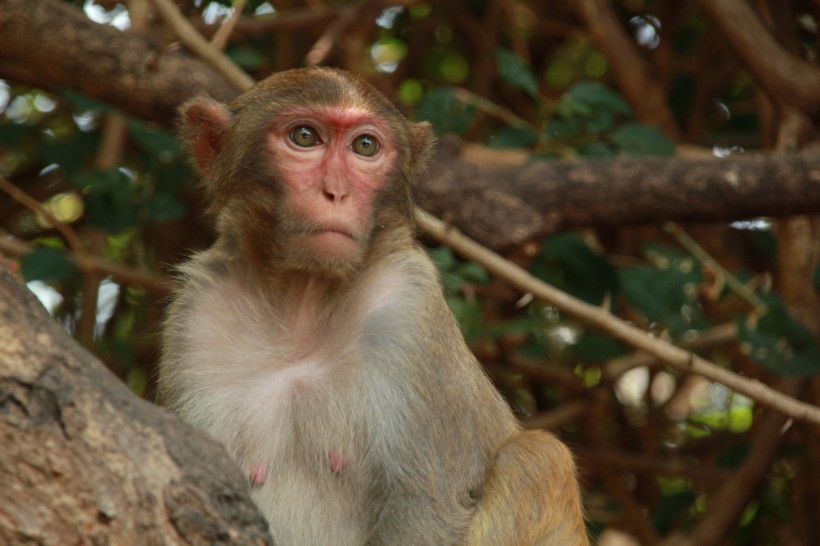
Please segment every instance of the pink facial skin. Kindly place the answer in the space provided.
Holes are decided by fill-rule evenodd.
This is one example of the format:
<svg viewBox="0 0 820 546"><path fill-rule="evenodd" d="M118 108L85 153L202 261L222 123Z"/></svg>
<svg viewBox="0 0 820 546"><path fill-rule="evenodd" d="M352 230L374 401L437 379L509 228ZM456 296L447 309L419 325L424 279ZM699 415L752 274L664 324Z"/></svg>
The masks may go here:
<svg viewBox="0 0 820 546"><path fill-rule="evenodd" d="M384 122L370 113L351 107L321 107L282 113L270 126L267 142L289 195L288 203L312 226L302 237L302 242L319 255L341 259L348 258L356 253L369 232L374 196L387 179L396 156L395 144L389 136L391 132ZM315 139L300 145L291 134L298 128L308 128ZM356 145L363 138L376 143L373 155L363 155Z"/></svg>

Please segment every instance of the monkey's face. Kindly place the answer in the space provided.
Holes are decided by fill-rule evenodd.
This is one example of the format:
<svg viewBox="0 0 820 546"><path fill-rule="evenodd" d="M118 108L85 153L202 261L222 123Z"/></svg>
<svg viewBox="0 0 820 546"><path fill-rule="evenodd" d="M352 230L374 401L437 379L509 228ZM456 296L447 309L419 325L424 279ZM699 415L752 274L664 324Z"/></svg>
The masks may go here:
<svg viewBox="0 0 820 546"><path fill-rule="evenodd" d="M389 232L396 226L413 224L413 209L409 185L424 169L434 138L429 123L410 124L384 96L360 79L337 69L313 68L280 72L254 86L228 106L205 99L195 99L182 107L181 133L204 177L213 212L217 215L219 232L243 243L243 250L259 267L313 272L334 276L345 276L355 271L373 245L377 232Z"/></svg>
<svg viewBox="0 0 820 546"><path fill-rule="evenodd" d="M266 136L266 147L272 159L272 168L282 188L278 227L281 244L289 251L283 258L289 267L299 269L341 271L359 264L371 239L379 194L387 189L398 153L391 128L384 120L369 111L350 106L313 106L284 111L275 117Z"/></svg>

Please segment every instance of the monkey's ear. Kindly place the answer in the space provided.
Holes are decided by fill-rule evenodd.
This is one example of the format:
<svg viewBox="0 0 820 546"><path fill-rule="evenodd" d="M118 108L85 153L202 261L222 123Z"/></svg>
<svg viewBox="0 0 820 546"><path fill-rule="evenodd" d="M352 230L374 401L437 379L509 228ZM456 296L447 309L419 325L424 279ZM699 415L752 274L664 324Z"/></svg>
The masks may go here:
<svg viewBox="0 0 820 546"><path fill-rule="evenodd" d="M425 122L414 123L410 124L410 144L412 157L411 164L417 176L422 174L426 171L428 164L433 157L435 144L437 140L431 124L425 121Z"/></svg>
<svg viewBox="0 0 820 546"><path fill-rule="evenodd" d="M180 109L180 132L198 166L207 178L211 175L217 158L222 149L232 118L231 114L224 105L213 100L198 98L187 102Z"/></svg>

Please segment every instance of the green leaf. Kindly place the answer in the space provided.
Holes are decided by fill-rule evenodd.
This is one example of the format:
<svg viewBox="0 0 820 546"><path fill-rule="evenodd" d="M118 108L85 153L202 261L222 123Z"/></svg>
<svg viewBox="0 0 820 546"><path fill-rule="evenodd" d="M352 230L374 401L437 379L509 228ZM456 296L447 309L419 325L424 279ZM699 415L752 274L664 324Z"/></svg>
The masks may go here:
<svg viewBox="0 0 820 546"><path fill-rule="evenodd" d="M577 147L577 150L580 155L586 157L610 157L616 155L615 150L609 145L603 142L592 142Z"/></svg>
<svg viewBox="0 0 820 546"><path fill-rule="evenodd" d="M182 219L186 213L186 209L183 203L177 196L164 192L152 194L144 203L141 208L146 220L153 222L161 222Z"/></svg>
<svg viewBox="0 0 820 546"><path fill-rule="evenodd" d="M22 274L27 282L35 280L41 280L47 282L61 281L67 279L73 275L75 271L75 267L65 251L61 249L46 247L37 247L20 260Z"/></svg>
<svg viewBox="0 0 820 546"><path fill-rule="evenodd" d="M644 251L655 265L630 267L620 269L618 275L620 288L626 300L649 320L657 322L669 328L675 337L688 329L708 327L708 324L697 302L697 288L703 281L703 272L693 258L675 249L659 245L648 245Z"/></svg>
<svg viewBox="0 0 820 546"><path fill-rule="evenodd" d="M659 129L638 123L628 123L617 128L609 134L609 140L617 147L628 154L643 155L657 155L664 156L675 155L675 144Z"/></svg>
<svg viewBox="0 0 820 546"><path fill-rule="evenodd" d="M610 116L633 116L633 112L628 104L618 93L599 82L593 81L583 81L575 84L569 88L562 98L563 108L577 109L583 104L583 111L590 112L603 112Z"/></svg>
<svg viewBox="0 0 820 546"><path fill-rule="evenodd" d="M42 139L37 146L37 157L45 164L55 164L59 165L68 172L76 171L85 165L99 147L99 138L98 133L87 133L77 132L69 138L57 138L47 137Z"/></svg>
<svg viewBox="0 0 820 546"><path fill-rule="evenodd" d="M790 314L785 304L773 294L761 294L767 306L767 312L756 321L746 320L742 318L737 321L738 337L741 342L741 347L757 363L768 370L782 376L807 376L820 373L820 346L809 330Z"/></svg>
<svg viewBox="0 0 820 546"><path fill-rule="evenodd" d="M500 322L488 327L486 333L492 336L498 336L508 334L518 334L525 333L530 334L536 331L544 329L548 323L543 317L533 316Z"/></svg>
<svg viewBox="0 0 820 546"><path fill-rule="evenodd" d="M529 128L513 127L504 127L491 137L489 142L489 146L495 148L526 148L532 146L537 142L538 134L533 130Z"/></svg>
<svg viewBox="0 0 820 546"><path fill-rule="evenodd" d="M451 249L445 246L441 246L428 250L428 255L438 268L441 271L451 270L456 265L456 259Z"/></svg>
<svg viewBox="0 0 820 546"><path fill-rule="evenodd" d="M474 338L480 333L481 321L481 305L479 301L474 299L469 301L459 296L447 296L446 299L449 306L461 328L463 335L468 339Z"/></svg>
<svg viewBox="0 0 820 546"><path fill-rule="evenodd" d="M256 70L264 64L266 60L264 56L260 54L257 50L245 47L233 47L228 50L227 54L237 65L246 70Z"/></svg>
<svg viewBox="0 0 820 546"><path fill-rule="evenodd" d="M61 95L65 98L73 109L80 112L95 112L102 113L114 110L111 106L105 103L73 90L65 88L61 91Z"/></svg>
<svg viewBox="0 0 820 546"><path fill-rule="evenodd" d="M430 121L438 134L454 133L460 134L466 131L472 124L476 113L476 108L459 100L454 95L452 90L448 88L436 88L426 94L418 109L418 115L420 119Z"/></svg>
<svg viewBox="0 0 820 546"><path fill-rule="evenodd" d="M690 513L695 502L696 496L692 489L687 489L682 491L666 494L657 505L651 516L651 520L654 527L660 534L665 534L675 528L677 524Z"/></svg>
<svg viewBox="0 0 820 546"><path fill-rule="evenodd" d="M585 121L585 126L589 132L598 135L603 134L615 125L615 117L609 113L604 111L594 111Z"/></svg>
<svg viewBox="0 0 820 546"><path fill-rule="evenodd" d="M565 141L571 140L580 137L584 132L583 122L577 117L572 117L566 118L557 116L553 116L546 125L545 129L545 133L548 139L554 140Z"/></svg>
<svg viewBox="0 0 820 546"><path fill-rule="evenodd" d="M489 273L479 264L470 261L459 265L454 272L465 281L475 283L486 283L490 281Z"/></svg>
<svg viewBox="0 0 820 546"><path fill-rule="evenodd" d="M495 53L499 76L501 80L520 88L534 96L539 96L538 85L538 81L528 63L515 53L509 50L501 48L496 48Z"/></svg>
<svg viewBox="0 0 820 546"><path fill-rule="evenodd" d="M27 137L32 136L36 136L38 130L36 126L26 124L8 123L2 123L0 126L0 146L6 148L19 148L23 140Z"/></svg>
<svg viewBox="0 0 820 546"><path fill-rule="evenodd" d="M166 155L166 162L180 154L180 147L176 138L168 132L152 127L140 120L130 120L128 126L129 136L143 148L148 153L162 156Z"/></svg>
<svg viewBox="0 0 820 546"><path fill-rule="evenodd" d="M83 171L69 178L73 184L83 189L86 195L85 200L86 211L92 223L98 227L112 233L117 233L136 225L138 216L139 199L128 177L118 169Z"/></svg>
<svg viewBox="0 0 820 546"><path fill-rule="evenodd" d="M586 331L583 335L573 347L572 350L581 360L588 362L601 362L623 356L629 353L629 348L622 343L604 334L594 331Z"/></svg>
<svg viewBox="0 0 820 546"><path fill-rule="evenodd" d="M576 232L568 232L554 235L546 239L541 253L533 263L532 270L533 274L585 301L594 304L600 304L606 295L615 292L617 288L617 277L614 270L604 257L594 252L587 244L581 235Z"/></svg>

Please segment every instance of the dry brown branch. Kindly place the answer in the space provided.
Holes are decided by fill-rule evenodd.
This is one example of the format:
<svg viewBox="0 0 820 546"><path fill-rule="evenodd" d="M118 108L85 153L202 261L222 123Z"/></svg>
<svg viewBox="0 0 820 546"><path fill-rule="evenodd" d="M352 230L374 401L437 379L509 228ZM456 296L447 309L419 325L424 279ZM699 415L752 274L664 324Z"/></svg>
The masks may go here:
<svg viewBox="0 0 820 546"><path fill-rule="evenodd" d="M217 31L211 39L211 43L217 50L224 50L228 40L242 14L247 0L236 0L233 6L233 12L230 17L225 20L219 27Z"/></svg>
<svg viewBox="0 0 820 546"><path fill-rule="evenodd" d="M17 201L41 216L63 236L77 258L77 266L82 270L86 272L93 270L90 264L90 257L73 228L58 219L45 207L39 202L28 195L2 176L0 176L0 189Z"/></svg>
<svg viewBox="0 0 820 546"><path fill-rule="evenodd" d="M172 287L171 280L157 273L141 271L120 264L109 262L96 256L90 256L87 261L93 271L99 274L110 276L116 281L122 284L140 286L148 291L161 296L170 294ZM21 257L29 253L35 248L31 245L18 239L8 236L0 236L0 253L17 258ZM78 258L75 254L68 253L68 257L76 262Z"/></svg>
<svg viewBox="0 0 820 546"><path fill-rule="evenodd" d="M304 8L285 9L263 17L240 16L234 29L232 36L250 37L282 31L291 31L305 27L326 25L337 18L348 8L344 6L320 4ZM196 22L194 26L205 36L213 36L218 30L221 25Z"/></svg>
<svg viewBox="0 0 820 546"><path fill-rule="evenodd" d="M675 341L676 345L691 351L699 351L729 342L737 338L737 326L733 323L727 323L703 331L693 332ZM602 365L602 374L605 381L612 382L631 369L641 366L650 366L660 364L658 360L651 355L642 352L638 352L608 361Z"/></svg>
<svg viewBox="0 0 820 546"><path fill-rule="evenodd" d="M596 467L600 465L607 465L619 470L637 473L644 473L654 475L679 475L691 477L697 480L712 482L721 482L731 476L731 471L722 468L700 464L695 458L689 459L682 457L663 455L620 451L615 449L595 450L581 447L573 446L573 452L578 458L583 466Z"/></svg>
<svg viewBox="0 0 820 546"><path fill-rule="evenodd" d="M180 52L173 53L163 50L161 45L135 32L122 32L111 26L94 23L75 5L57 0L3 0L0 14L0 77L14 76L18 82L56 91L66 87L74 89L144 118L170 125L175 118L176 107L190 96L206 93L218 100L229 100L235 94L226 81L207 65Z"/></svg>
<svg viewBox="0 0 820 546"><path fill-rule="evenodd" d="M584 22L590 34L597 45L610 61L621 90L635 111L639 119L647 123L656 125L674 140L679 140L679 131L666 103L666 97L661 87L654 81L648 64L641 55L633 40L624 32L613 12L609 0L573 0L574 7Z"/></svg>
<svg viewBox="0 0 820 546"><path fill-rule="evenodd" d="M791 54L780 45L763 25L748 3L741 0L697 0L701 7L713 20L730 43L734 52L755 75L760 83L779 104L795 107L808 114L816 113L820 107L820 68Z"/></svg>
<svg viewBox="0 0 820 546"><path fill-rule="evenodd" d="M235 89L242 91L253 85L254 81L234 63L208 42L193 26L170 0L152 0L157 10L169 26L186 46L218 70Z"/></svg>
<svg viewBox="0 0 820 546"><path fill-rule="evenodd" d="M466 145L460 156L460 144L447 139L440 144L439 158L431 170L432 176L420 181L414 192L419 205L438 217L446 217L471 237L494 249L500 249L565 229L593 226L654 224L666 221L691 222L728 221L766 216L775 217L820 213L820 157L809 154L790 154L783 156L764 154L734 155L724 159L696 157L659 158L631 157L579 161L575 160L536 161L522 165L474 160L473 156L486 155L495 159L499 153Z"/></svg>
<svg viewBox="0 0 820 546"><path fill-rule="evenodd" d="M791 417L820 425L820 408L784 395L761 382L740 376L690 352L658 339L596 307L581 301L545 283L528 272L468 238L422 210L417 209L416 216L420 227L428 236L452 248L461 255L482 265L490 272L524 293L529 293L588 325L607 333L652 356L673 368L684 373L694 373L721 384L758 402Z"/></svg>
<svg viewBox="0 0 820 546"><path fill-rule="evenodd" d="M528 429L539 429L554 430L566 425L576 420L588 410L589 404L588 400L572 400L561 405L549 411L541 413L530 418L522 420L523 426Z"/></svg>

